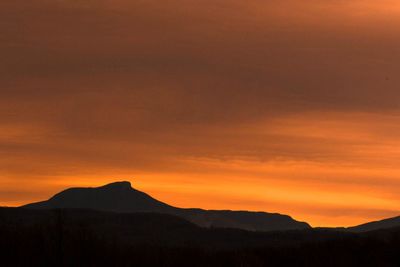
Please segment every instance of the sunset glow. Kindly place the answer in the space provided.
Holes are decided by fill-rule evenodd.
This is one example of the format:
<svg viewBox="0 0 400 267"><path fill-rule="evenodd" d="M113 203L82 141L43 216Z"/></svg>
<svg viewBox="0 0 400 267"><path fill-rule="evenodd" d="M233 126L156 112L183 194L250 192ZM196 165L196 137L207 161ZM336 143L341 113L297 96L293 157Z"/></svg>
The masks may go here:
<svg viewBox="0 0 400 267"><path fill-rule="evenodd" d="M129 180L136 189L147 192L157 199L179 207L246 210L283 213L316 226L347 226L400 215L400 4L394 0L230 1L226 0L206 1L178 0L168 1L88 0L70 1L30 0L13 0L0 2L1 32L0 57L0 206L14 206L45 199L68 187L97 186L118 180Z"/></svg>

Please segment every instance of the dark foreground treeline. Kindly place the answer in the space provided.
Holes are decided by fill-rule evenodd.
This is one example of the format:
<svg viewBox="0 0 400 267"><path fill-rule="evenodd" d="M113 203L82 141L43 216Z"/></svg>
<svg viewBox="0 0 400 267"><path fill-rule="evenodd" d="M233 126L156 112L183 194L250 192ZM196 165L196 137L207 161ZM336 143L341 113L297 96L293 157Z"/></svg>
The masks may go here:
<svg viewBox="0 0 400 267"><path fill-rule="evenodd" d="M0 266L178 266L336 266L400 266L400 229L383 230L359 234L328 230L312 230L260 233L229 229L203 229L176 217L167 215L143 213L129 214L120 214L81 210L65 210L39 211L2 208L0 212Z"/></svg>

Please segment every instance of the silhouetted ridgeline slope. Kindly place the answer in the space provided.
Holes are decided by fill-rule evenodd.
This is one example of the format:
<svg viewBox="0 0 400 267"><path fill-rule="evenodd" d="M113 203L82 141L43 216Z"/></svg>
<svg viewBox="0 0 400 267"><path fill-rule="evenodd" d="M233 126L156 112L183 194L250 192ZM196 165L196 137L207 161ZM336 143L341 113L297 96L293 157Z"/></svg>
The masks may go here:
<svg viewBox="0 0 400 267"><path fill-rule="evenodd" d="M102 211L108 211L128 213L135 212L153 212L171 214L181 217L198 225L204 227L238 228L247 230L266 231L283 230L304 229L311 228L308 224L303 222L299 222L286 215L261 212L235 211L201 210L203 209L183 209L174 207L159 201L140 191L133 189L129 182L118 182L95 188L73 188L63 191L46 201L26 205L24 208L37 209L71 208L92 209Z"/></svg>
<svg viewBox="0 0 400 267"><path fill-rule="evenodd" d="M202 228L173 215L150 213L118 213L73 209L49 210L39 210L15 208L0 208L0 267L29 266L77 266L147 266L181 267L220 266L238 267L243 266L322 266L326 267L369 266L400 266L398 251L400 244L400 229L395 228L364 233L353 233L342 231L308 229L276 232L259 232L231 229Z"/></svg>
<svg viewBox="0 0 400 267"><path fill-rule="evenodd" d="M393 217L395 218L390 218L378 221L371 222L356 226L347 228L347 230L354 232L364 232L382 229L392 228L396 227L400 227L400 217Z"/></svg>

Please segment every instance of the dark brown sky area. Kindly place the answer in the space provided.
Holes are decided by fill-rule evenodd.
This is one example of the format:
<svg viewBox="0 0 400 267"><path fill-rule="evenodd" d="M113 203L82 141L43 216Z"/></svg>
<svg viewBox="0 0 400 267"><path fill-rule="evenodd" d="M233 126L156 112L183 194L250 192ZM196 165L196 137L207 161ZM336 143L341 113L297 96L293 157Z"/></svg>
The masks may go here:
<svg viewBox="0 0 400 267"><path fill-rule="evenodd" d="M235 0L134 0L1 0L0 9L0 205L16 205L45 198L65 187L98 185L108 181L128 179L138 188L174 205L186 207L245 209L287 213L316 225L347 225L400 214L400 2L387 0L257 0L253 1Z"/></svg>

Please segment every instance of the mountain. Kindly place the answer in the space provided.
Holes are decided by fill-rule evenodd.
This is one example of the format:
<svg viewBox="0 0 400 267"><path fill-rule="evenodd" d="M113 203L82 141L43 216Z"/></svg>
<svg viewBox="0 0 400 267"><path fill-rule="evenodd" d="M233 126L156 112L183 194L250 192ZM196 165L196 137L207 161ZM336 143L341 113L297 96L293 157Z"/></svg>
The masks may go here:
<svg viewBox="0 0 400 267"><path fill-rule="evenodd" d="M391 228L400 227L400 216L398 217L390 218L378 221L371 222L352 227L347 228L348 231L355 232L364 232L377 230L382 229L386 229Z"/></svg>
<svg viewBox="0 0 400 267"><path fill-rule="evenodd" d="M255 231L274 231L287 230L306 229L311 228L307 223L297 221L288 216L274 213L241 211L219 210L185 209L174 207L153 198L147 194L132 188L130 182L117 182L95 188L72 188L62 191L46 201L34 203L23 206L23 208L30 209L55 209L59 208L78 209L87 209L125 213L145 212L169 214L183 218L201 227L234 228Z"/></svg>
<svg viewBox="0 0 400 267"><path fill-rule="evenodd" d="M117 182L95 188L69 188L55 195L48 200L23 206L26 208L43 209L66 208L73 208L88 209L121 212L163 212L167 213L176 209L176 208L163 203L140 191L133 189L129 182Z"/></svg>

